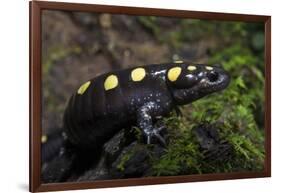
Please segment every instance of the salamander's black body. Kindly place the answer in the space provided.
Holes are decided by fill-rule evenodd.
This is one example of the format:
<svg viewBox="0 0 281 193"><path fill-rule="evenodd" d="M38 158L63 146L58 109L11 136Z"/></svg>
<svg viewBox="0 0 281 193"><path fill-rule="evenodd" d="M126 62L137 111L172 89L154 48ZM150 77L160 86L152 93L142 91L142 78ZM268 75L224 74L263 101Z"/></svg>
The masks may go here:
<svg viewBox="0 0 281 193"><path fill-rule="evenodd" d="M72 95L70 99L64 115L64 128L71 143L80 147L94 148L103 144L122 128L127 128L131 126L136 126L142 129L142 130L149 144L152 138L158 139L160 142L165 143L159 132L162 128L154 128L153 121L157 117L165 116L179 105L187 104L211 93L224 89L228 84L230 80L229 75L221 68L208 66L200 64L180 63L170 63L168 64L157 64L116 71L101 75L92 79L80 87L78 91Z"/></svg>

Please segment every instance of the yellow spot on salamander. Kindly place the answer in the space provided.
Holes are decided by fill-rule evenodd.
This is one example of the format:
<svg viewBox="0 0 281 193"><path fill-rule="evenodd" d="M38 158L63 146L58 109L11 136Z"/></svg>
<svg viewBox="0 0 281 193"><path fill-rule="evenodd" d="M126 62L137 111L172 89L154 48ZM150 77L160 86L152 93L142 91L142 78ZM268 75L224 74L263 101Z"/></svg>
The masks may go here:
<svg viewBox="0 0 281 193"><path fill-rule="evenodd" d="M189 68L186 68L190 71L192 71L196 70L196 66L191 66L193 65L187 67Z"/></svg>
<svg viewBox="0 0 281 193"><path fill-rule="evenodd" d="M104 86L105 90L109 90L114 88L118 86L118 79L116 75L109 75L106 79L104 83Z"/></svg>
<svg viewBox="0 0 281 193"><path fill-rule="evenodd" d="M42 135L41 139L41 143L46 143L48 139L47 136L48 135Z"/></svg>
<svg viewBox="0 0 281 193"><path fill-rule="evenodd" d="M209 66L204 67L207 69L205 70L213 70L213 67Z"/></svg>
<svg viewBox="0 0 281 193"><path fill-rule="evenodd" d="M131 77L133 81L140 81L145 77L146 73L144 68L138 68L134 69L131 73Z"/></svg>
<svg viewBox="0 0 281 193"><path fill-rule="evenodd" d="M176 60L176 61L173 62L175 63L182 63L184 62L180 60Z"/></svg>
<svg viewBox="0 0 281 193"><path fill-rule="evenodd" d="M173 82L174 81L176 81L181 73L182 69L179 67L173 67L175 68L171 68L168 72L168 79Z"/></svg>
<svg viewBox="0 0 281 193"><path fill-rule="evenodd" d="M91 83L92 82L88 81L87 82L80 86L80 87L77 92L78 94L82 95L87 89L90 85Z"/></svg>

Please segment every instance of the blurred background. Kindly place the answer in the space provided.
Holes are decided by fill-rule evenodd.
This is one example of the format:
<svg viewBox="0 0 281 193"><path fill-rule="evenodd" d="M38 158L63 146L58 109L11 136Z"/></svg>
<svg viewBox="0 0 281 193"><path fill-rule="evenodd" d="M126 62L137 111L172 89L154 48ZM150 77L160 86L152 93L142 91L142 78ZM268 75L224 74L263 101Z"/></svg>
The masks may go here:
<svg viewBox="0 0 281 193"><path fill-rule="evenodd" d="M231 74L232 80L228 89L222 93L216 93L183 108L183 112L189 116L183 121L191 127L195 124L207 121L211 123L222 122L224 127L220 132L234 147L238 156L236 162L230 166L226 165L219 169L206 166L207 171L197 170L198 160L188 160L194 165L193 169L194 173L215 172L213 171L259 170L263 168L264 150L263 144L264 140L264 27L263 23L234 22L147 16L136 16L73 12L54 11L44 10L42 14L42 80L43 84L42 105L42 124L43 134L49 134L62 128L62 116L68 100L72 93L76 91L82 83L98 75L112 70L155 63L166 63L175 60L185 60L197 63L220 64ZM177 163L168 162L170 158L163 158L156 167L156 175L165 175L166 169L165 164L170 166ZM171 168L171 175L177 172Z"/></svg>

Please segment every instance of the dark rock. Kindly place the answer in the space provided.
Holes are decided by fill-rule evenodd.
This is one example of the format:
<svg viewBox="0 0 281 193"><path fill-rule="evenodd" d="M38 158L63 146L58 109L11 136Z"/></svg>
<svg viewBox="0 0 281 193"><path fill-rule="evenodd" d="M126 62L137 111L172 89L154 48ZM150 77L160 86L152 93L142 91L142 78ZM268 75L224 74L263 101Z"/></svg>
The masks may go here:
<svg viewBox="0 0 281 193"><path fill-rule="evenodd" d="M49 137L44 136L46 137L46 142L43 142L41 146L41 159L43 163L50 161L55 155L59 153L60 149L61 148L63 144L63 140L60 138L64 138L63 137L60 129L59 132L55 132L49 135L47 136ZM48 140L48 144L47 142Z"/></svg>
<svg viewBox="0 0 281 193"><path fill-rule="evenodd" d="M122 178L137 177L141 177L149 167L149 153L145 145L140 145L136 143L138 142L134 142L129 145L129 146L125 147L121 153L118 157L112 164L110 169L111 175L112 173L113 178Z"/></svg>
<svg viewBox="0 0 281 193"><path fill-rule="evenodd" d="M132 131L124 132L127 130L122 130L108 141L108 142L104 144L102 153L98 164L94 165L90 168L82 175L77 179L78 181L95 180L115 179L130 178L140 177L147 176L151 176L151 172L152 166L150 158L155 156L159 157L163 154L165 149L161 146L156 144L151 145L147 145L139 142L133 135Z"/></svg>
<svg viewBox="0 0 281 193"><path fill-rule="evenodd" d="M72 169L73 163L75 159L76 155L74 154L69 154L67 153L65 148L61 146L60 151L56 157L49 162L44 163L42 166L42 174L41 172L42 181L45 183L53 183L57 182L66 181L69 175L73 172Z"/></svg>
<svg viewBox="0 0 281 193"><path fill-rule="evenodd" d="M62 152L51 161L44 166L43 171L43 182L49 182L78 181L88 181L113 179L136 178L154 175L153 174L153 160L156 160L165 154L165 147L157 143L148 145L143 143L136 136L133 129L123 129L105 143L99 153L91 150L84 150L82 151L71 146L62 148L67 152ZM201 124L193 128L193 132L197 139L200 146L200 151L202 151L205 159L211 162L219 163L231 159L233 152L233 147L225 140L220 137L217 126L205 123L207 124ZM185 174L189 172L185 165L183 165L180 174ZM168 136L163 132L165 140Z"/></svg>
<svg viewBox="0 0 281 193"><path fill-rule="evenodd" d="M106 165L110 166L111 163L118 157L121 152L123 147L124 147L124 137L125 135L124 130L123 130L118 133L106 143L105 144L103 147L103 149L105 160L107 164Z"/></svg>
<svg viewBox="0 0 281 193"><path fill-rule="evenodd" d="M95 165L78 178L77 181L81 181L104 180L109 179L110 175L107 166L106 168L105 159L104 157L102 158L101 158L97 165Z"/></svg>
<svg viewBox="0 0 281 193"><path fill-rule="evenodd" d="M209 123L205 123L197 126L193 128L193 131L199 143L201 151L202 151L206 160L213 162L221 162L229 160L232 157L233 153L233 149L232 145L225 140L221 139L219 135L218 129L215 125L207 124Z"/></svg>

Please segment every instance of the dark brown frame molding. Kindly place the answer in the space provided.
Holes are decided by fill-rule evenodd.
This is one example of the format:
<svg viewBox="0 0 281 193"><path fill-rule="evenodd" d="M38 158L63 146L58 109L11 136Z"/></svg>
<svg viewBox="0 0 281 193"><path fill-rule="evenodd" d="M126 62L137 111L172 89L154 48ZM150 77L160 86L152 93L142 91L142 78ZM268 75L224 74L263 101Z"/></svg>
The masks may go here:
<svg viewBox="0 0 281 193"><path fill-rule="evenodd" d="M159 184L191 182L200 181L220 180L250 178L271 177L271 16L238 14L189 11L163 9L145 8L133 7L111 6L88 4L36 1L29 2L30 16L30 104L30 159L29 189L31 192L46 191L53 191L110 187ZM42 184L40 177L41 171L41 91L42 87L41 82L41 13L43 9L71 11L98 12L104 12L116 14L142 15L168 16L173 17L190 18L214 20L239 21L250 22L263 22L265 26L265 114L265 149L266 153L265 164L265 170L262 172L242 172L228 173L206 174L182 176L160 177L152 177L131 179L109 180L90 182L75 182Z"/></svg>

